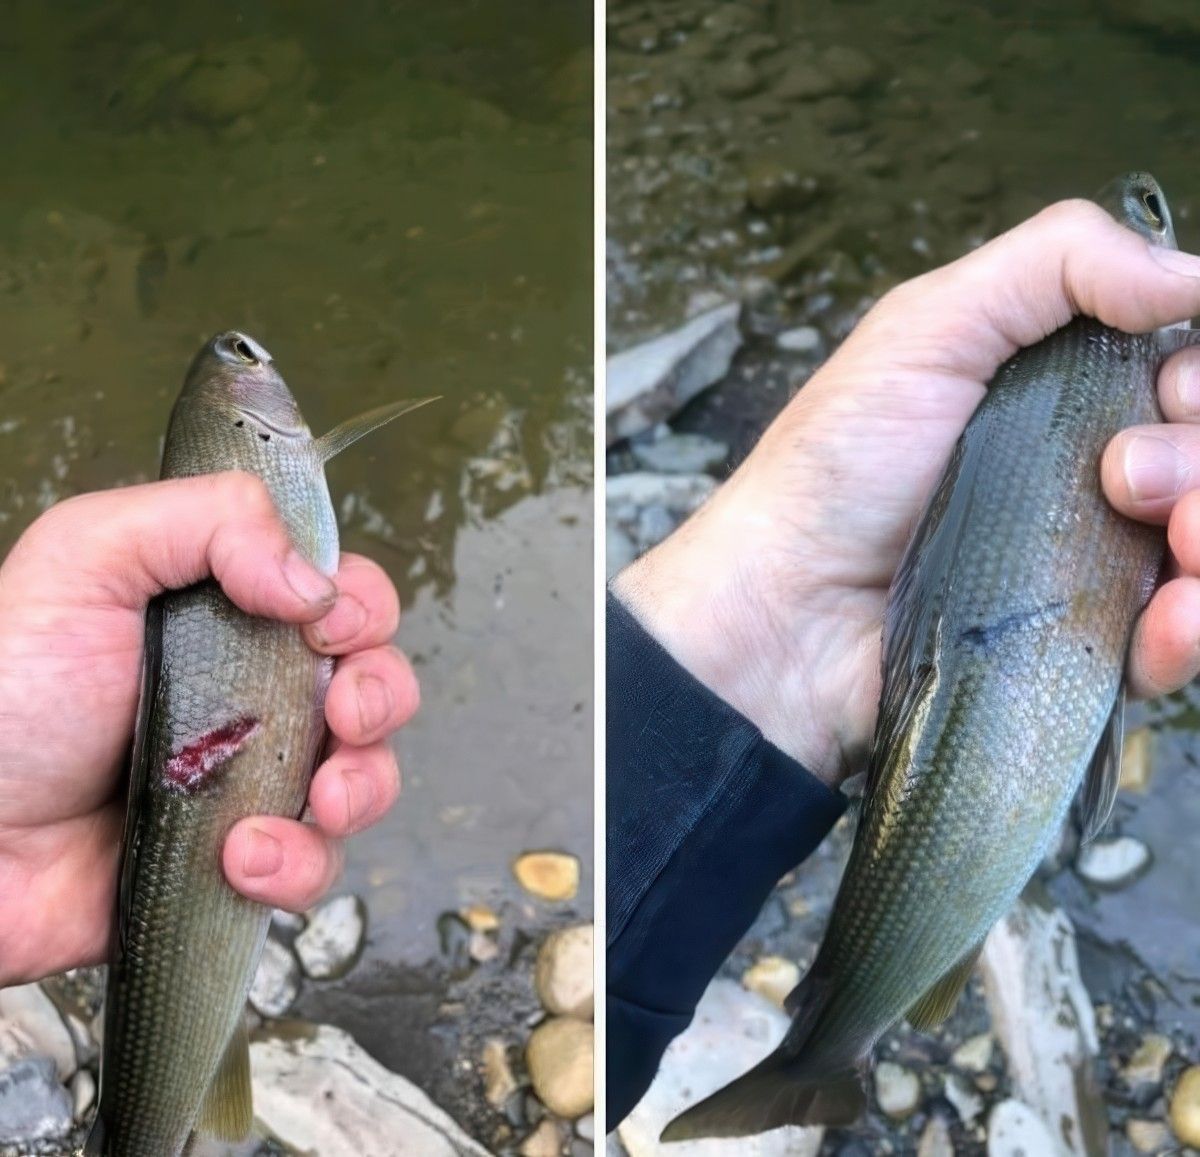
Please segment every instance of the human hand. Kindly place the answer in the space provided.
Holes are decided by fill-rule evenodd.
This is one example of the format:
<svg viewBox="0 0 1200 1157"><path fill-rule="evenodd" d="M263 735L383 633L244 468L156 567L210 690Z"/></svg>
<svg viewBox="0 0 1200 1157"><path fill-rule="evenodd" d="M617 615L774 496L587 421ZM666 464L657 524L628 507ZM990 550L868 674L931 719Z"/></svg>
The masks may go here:
<svg viewBox="0 0 1200 1157"><path fill-rule="evenodd" d="M263 483L250 475L231 472L155 483L84 495L56 505L27 529L0 568L0 987L105 959L110 938L124 806L121 796L140 687L144 622L147 601L165 590L183 588L211 574L244 612L299 624L312 649L337 658L324 709L332 741L309 789L312 825L278 817L245 818L233 827L223 849L222 865L231 886L254 901L298 911L309 907L332 885L342 866L341 839L378 821L398 797L399 773L387 737L411 718L418 705L417 681L405 657L390 645L400 616L397 595L383 570L365 558L344 553L332 582L295 553Z"/></svg>
<svg viewBox="0 0 1200 1157"><path fill-rule="evenodd" d="M882 618L889 586L910 534L963 429L998 367L1021 347L1033 344L1081 313L1128 332L1143 332L1200 314L1200 258L1152 246L1089 201L1062 202L954 263L907 282L888 293L781 413L740 468L686 524L616 578L613 591L683 666L758 726L766 737L833 786L860 763L871 740L880 692ZM1115 508L1132 518L1167 526L1172 555L1166 578L1136 624L1127 671L1134 694L1157 694L1178 688L1200 672L1200 493L1186 493L1200 474L1200 350L1184 350L1166 361L1157 386L1167 424L1124 431L1107 447L1101 466L1101 485Z"/></svg>

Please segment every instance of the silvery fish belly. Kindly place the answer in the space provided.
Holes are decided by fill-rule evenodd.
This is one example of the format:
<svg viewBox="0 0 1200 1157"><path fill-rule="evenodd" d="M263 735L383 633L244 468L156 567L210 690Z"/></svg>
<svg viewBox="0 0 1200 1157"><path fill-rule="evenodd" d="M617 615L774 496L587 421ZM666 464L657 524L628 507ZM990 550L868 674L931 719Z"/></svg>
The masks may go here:
<svg viewBox="0 0 1200 1157"><path fill-rule="evenodd" d="M85 1150L88 1157L177 1157L195 1127L233 1141L246 1135L252 1120L247 1043L242 1022L244 1003L266 935L270 910L232 891L220 869L223 840L237 819L259 814L298 817L325 739L324 700L332 663L308 649L297 627L245 615L210 581L156 599L147 615L145 672L134 751L120 879L117 929L107 988L99 1111ZM226 333L211 340L195 359L172 415L164 452L164 479L240 468L263 479L297 549L328 575L335 571L338 554L337 528L324 474L324 461L356 438L419 403L396 403L353 420L313 440L286 385L264 349L243 334Z"/></svg>
<svg viewBox="0 0 1200 1157"><path fill-rule="evenodd" d="M795 1018L782 1046L750 1072L674 1120L664 1139L751 1134L787 1124L848 1124L863 1108L860 1074L878 1037L905 1015L916 1028L932 1028L952 1010L988 932L1018 896L1057 835L1081 784L1086 837L1103 824L1113 804L1119 768L1125 658L1134 621L1152 591L1165 549L1164 533L1118 516L1100 492L1099 463L1106 443L1124 427L1159 420L1154 382L1163 358L1188 339L1182 330L1133 336L1081 317L1003 365L959 441L895 577L884 622L884 684L863 809L849 861L817 960L787 1003ZM1153 244L1175 245L1166 201L1152 177L1131 173L1104 193L1106 208Z"/></svg>

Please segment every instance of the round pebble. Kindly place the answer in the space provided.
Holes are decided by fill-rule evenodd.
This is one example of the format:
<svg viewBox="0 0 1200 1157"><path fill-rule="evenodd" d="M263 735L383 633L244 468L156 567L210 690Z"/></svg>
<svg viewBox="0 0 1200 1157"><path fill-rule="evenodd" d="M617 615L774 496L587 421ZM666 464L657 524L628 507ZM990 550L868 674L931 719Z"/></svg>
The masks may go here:
<svg viewBox="0 0 1200 1157"><path fill-rule="evenodd" d="M1076 871L1085 879L1101 888L1118 888L1130 883L1146 870L1150 862L1150 851L1146 845L1133 837L1124 836L1108 840L1098 840L1086 846L1076 859Z"/></svg>
<svg viewBox="0 0 1200 1157"><path fill-rule="evenodd" d="M886 1061L878 1064L875 1071L875 1092L880 1109L892 1119L904 1119L911 1115L920 1103L921 1095L921 1085L915 1073L901 1065Z"/></svg>
<svg viewBox="0 0 1200 1157"><path fill-rule="evenodd" d="M1170 1133L1166 1125L1159 1121L1131 1118L1126 1125L1126 1135L1130 1143L1139 1153L1156 1154L1170 1146Z"/></svg>
<svg viewBox="0 0 1200 1157"><path fill-rule="evenodd" d="M517 859L513 866L513 872L519 884L529 893L539 898L554 901L566 901L574 898L578 891L580 879L580 865L577 857L564 853L550 851L527 852Z"/></svg>
<svg viewBox="0 0 1200 1157"><path fill-rule="evenodd" d="M1191 1066L1182 1073L1171 1096L1169 1114L1170 1124L1178 1140L1186 1145L1200 1146L1200 1066Z"/></svg>
<svg viewBox="0 0 1200 1157"><path fill-rule="evenodd" d="M592 1019L594 1003L593 963L594 959L594 927L588 923L553 932L540 948L536 962L534 982L541 1003L549 1012L588 1020Z"/></svg>
<svg viewBox="0 0 1200 1157"><path fill-rule="evenodd" d="M533 1031L527 1045L526 1058L534 1092L551 1111L561 1117L573 1119L592 1111L594 1101L594 1030L591 1024L570 1017L555 1017L544 1022Z"/></svg>
<svg viewBox="0 0 1200 1157"><path fill-rule="evenodd" d="M742 975L742 983L745 988L764 997L779 1007L783 1007L785 999L800 981L800 969L795 963L778 956L766 956L759 960Z"/></svg>

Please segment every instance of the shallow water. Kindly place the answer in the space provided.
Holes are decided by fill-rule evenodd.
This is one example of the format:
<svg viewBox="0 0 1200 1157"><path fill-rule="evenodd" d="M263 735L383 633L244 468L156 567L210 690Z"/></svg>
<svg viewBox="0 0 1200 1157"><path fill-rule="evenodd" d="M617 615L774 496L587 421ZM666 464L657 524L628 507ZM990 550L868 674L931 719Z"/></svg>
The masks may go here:
<svg viewBox="0 0 1200 1157"><path fill-rule="evenodd" d="M112 3L9 4L0 34L0 130L6 173L0 188L0 548L52 502L78 492L155 477L168 410L197 346L217 329L244 328L270 349L315 432L395 397L441 394L442 400L355 447L328 470L346 548L372 554L395 579L407 611L400 637L423 679L423 714L398 743L407 778L403 802L384 825L350 845L345 885L366 897L371 923L364 961L344 984L305 994L327 1019L345 1023L365 1003L374 1010L357 1022L388 1062L428 1086L459 1048L453 1024L433 1044L429 1031L449 982L436 931L436 914L484 898L527 937L590 908L590 866L578 902L551 909L520 900L509 861L527 847L560 847L591 863L591 10L587 4L373 3L347 4L195 5L173 13ZM417 991L429 1016L400 1017L390 998ZM502 997L505 983L498 966L472 982ZM478 1088L461 1078L452 1111L478 1100ZM381 961L402 962L372 1004Z"/></svg>

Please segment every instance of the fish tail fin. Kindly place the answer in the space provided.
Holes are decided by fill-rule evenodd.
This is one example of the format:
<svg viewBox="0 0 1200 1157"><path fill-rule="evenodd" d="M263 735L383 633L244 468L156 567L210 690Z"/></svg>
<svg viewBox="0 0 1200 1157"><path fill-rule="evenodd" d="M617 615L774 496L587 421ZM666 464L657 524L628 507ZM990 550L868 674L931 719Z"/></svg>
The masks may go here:
<svg viewBox="0 0 1200 1157"><path fill-rule="evenodd" d="M660 1134L663 1141L751 1135L787 1125L850 1125L862 1112L866 1104L860 1073L865 1058L858 1057L823 1068L813 1059L811 1046L819 1031L819 1022L826 1007L830 988L816 965L787 998L785 1006L795 1019L782 1043L753 1069L672 1120Z"/></svg>
<svg viewBox="0 0 1200 1157"><path fill-rule="evenodd" d="M98 1112L88 1133L80 1157L106 1157L107 1152L106 1133L102 1116Z"/></svg>

